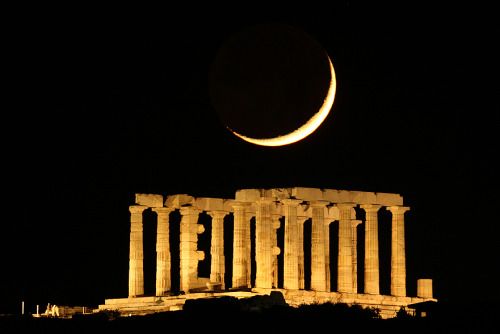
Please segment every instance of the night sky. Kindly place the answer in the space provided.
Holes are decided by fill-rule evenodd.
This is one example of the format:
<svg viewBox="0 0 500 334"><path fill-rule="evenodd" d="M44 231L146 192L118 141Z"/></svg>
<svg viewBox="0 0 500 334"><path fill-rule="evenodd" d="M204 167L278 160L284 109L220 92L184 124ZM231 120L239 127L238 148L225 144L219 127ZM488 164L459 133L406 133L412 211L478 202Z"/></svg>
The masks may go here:
<svg viewBox="0 0 500 334"><path fill-rule="evenodd" d="M493 163L498 153L499 98L497 42L500 30L486 9L421 7L367 8L346 1L323 8L302 7L292 8L247 7L243 9L218 7L174 9L121 10L43 8L22 14L7 32L5 52L11 57L4 63L12 77L8 82L14 104L4 104L2 126L4 193L0 247L3 257L0 279L0 312L19 312L22 299L27 303L27 312L34 312L36 304L95 305L103 303L105 298L127 297L128 280L129 207L134 201L134 193L185 194L196 196L231 198L238 188L310 187L400 193L411 210L406 215L408 290L414 296L417 277L433 277L435 297L452 302L489 302L500 296L497 288L499 277L498 165ZM232 34L258 23L285 23L303 31L319 42L333 61L337 78L337 92L332 112L316 132L296 144L277 148L258 147L238 139L227 130L210 102L209 71L219 48Z"/></svg>

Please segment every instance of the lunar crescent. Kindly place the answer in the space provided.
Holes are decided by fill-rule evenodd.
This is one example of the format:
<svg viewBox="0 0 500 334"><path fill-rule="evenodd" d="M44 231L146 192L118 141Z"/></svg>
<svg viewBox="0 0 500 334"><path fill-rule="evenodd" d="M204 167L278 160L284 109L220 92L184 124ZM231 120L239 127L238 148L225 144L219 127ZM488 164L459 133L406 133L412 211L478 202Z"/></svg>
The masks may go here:
<svg viewBox="0 0 500 334"><path fill-rule="evenodd" d="M336 79L333 65L327 54L327 56L331 73L331 78L329 87L326 98L317 113L312 116L305 124L288 134L276 137L268 138L253 138L245 136L234 131L228 127L228 128L233 134L250 143L263 146L283 146L297 142L312 134L322 123L328 115L333 105L336 91Z"/></svg>

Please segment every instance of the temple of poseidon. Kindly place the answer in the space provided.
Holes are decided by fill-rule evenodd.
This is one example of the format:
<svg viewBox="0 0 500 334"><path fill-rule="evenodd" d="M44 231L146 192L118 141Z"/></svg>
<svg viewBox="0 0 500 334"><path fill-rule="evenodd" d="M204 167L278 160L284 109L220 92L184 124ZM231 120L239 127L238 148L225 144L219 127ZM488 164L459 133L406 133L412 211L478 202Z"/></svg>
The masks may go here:
<svg viewBox="0 0 500 334"><path fill-rule="evenodd" d="M210 198L197 198L183 194L167 196L165 200L161 194L135 194L135 205L130 206L129 298L106 299L105 304L98 306L102 310L117 310L122 313L140 314L181 309L187 299L226 296L241 298L269 294L273 291L280 291L289 305L294 306L313 303L336 302L379 308L383 318L394 317L399 309L410 304L432 300L437 301L433 297L431 279L417 279L417 297L407 297L406 286L405 234L404 215L410 208L403 205L403 198L398 194L295 187L296 188L251 189L237 190L234 199ZM143 247L143 212L150 209L156 213L157 221L156 252L156 296L144 296ZM379 269L378 214L381 209L388 210L392 215L391 234L391 248L390 295L380 295ZM169 216L175 209L180 211L180 270L176 270L180 276L180 289L184 294L171 294L171 256L169 240ZM198 276L198 261L203 260L206 255L198 249L198 234L204 233L204 226L198 223L199 214L205 212L211 217L210 276L206 278ZM232 251L232 278L230 282L225 282L224 227L224 217L232 215L234 225ZM330 271L330 224L338 224L338 255L336 272ZM253 218L255 223L255 280L253 286L251 278L251 222ZM360 224L364 224L364 259L357 259L357 238L356 227ZM283 252L282 287L278 288L278 255ZM284 249L278 248L277 230L284 221ZM311 240L304 241L304 223L311 220ZM310 270L305 270L304 248L310 246ZM363 265L364 285L359 288L357 282L357 269ZM355 207L365 211L365 221L357 220ZM330 286L330 275L337 275L337 287Z"/></svg>

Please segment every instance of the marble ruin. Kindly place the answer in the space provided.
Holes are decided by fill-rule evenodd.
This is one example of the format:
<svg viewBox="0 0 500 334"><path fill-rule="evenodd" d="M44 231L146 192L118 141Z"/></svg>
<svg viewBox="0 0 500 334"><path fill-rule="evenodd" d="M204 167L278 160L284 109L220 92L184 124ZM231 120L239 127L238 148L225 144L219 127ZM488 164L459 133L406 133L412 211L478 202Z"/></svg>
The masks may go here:
<svg viewBox="0 0 500 334"><path fill-rule="evenodd" d="M245 189L237 191L234 199L211 198L197 198L183 194L167 196L165 200L162 195L150 194L136 194L136 203L130 207L130 244L129 287L128 298L107 299L100 309L114 309L123 312L145 313L166 310L181 309L186 299L214 297L222 294L243 298L258 294L268 294L272 291L281 291L287 303L294 306L306 303L339 302L379 308L383 318L393 317L399 309L413 303L434 300L432 292L432 279L418 279L417 297L408 297L406 286L405 229L404 215L410 208L403 205L403 198L397 194L296 187L269 189ZM143 248L143 212L150 209L157 215L156 256L156 296L144 297ZM378 212L383 208L392 214L390 290L390 295L380 295ZM169 216L175 210L180 211L180 289L184 294L171 297L171 255L169 241ZM198 222L199 214L205 211L211 218L210 277L198 277L198 263L206 254L198 249L198 236L206 230ZM233 225L232 264L232 278L230 282L225 281L225 270L224 218L232 215ZM331 272L330 235L329 230L330 224L338 224L338 250L336 271ZM251 247L251 219L255 220L255 281L252 286ZM279 249L277 239L277 230L284 221L284 248ZM282 286L278 287L278 255L283 251ZM311 220L311 240L304 241L304 222ZM310 267L305 270L304 245L310 245ZM356 228L362 223L366 240L357 240ZM358 242L364 242L364 259L358 259L357 253ZM364 286L358 286L358 267L364 270ZM365 221L357 220L355 207L365 212ZM330 275L336 275L337 287L330 286ZM311 273L307 280L310 284L306 291L306 272Z"/></svg>

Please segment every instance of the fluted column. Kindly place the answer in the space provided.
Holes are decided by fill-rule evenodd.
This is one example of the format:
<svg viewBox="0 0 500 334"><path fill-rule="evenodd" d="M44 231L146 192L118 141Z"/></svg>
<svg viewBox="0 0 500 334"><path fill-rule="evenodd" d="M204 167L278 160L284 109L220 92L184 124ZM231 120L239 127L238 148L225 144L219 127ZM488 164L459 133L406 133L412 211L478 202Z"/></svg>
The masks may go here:
<svg viewBox="0 0 500 334"><path fill-rule="evenodd" d="M304 259L304 224L308 217L302 216L297 217L298 233L298 267L298 271L299 289L305 289L305 275L304 268L305 264Z"/></svg>
<svg viewBox="0 0 500 334"><path fill-rule="evenodd" d="M212 218L212 225L211 248L211 265L210 282L222 283L222 289L224 289L225 262L224 251L224 217L229 213L225 211L212 211L208 213Z"/></svg>
<svg viewBox="0 0 500 334"><path fill-rule="evenodd" d="M233 261L232 288L249 287L251 283L250 278L250 258L251 260L250 251L250 216L247 211L249 207L249 203L240 202L236 202L233 204L234 216L234 225L233 248Z"/></svg>
<svg viewBox="0 0 500 334"><path fill-rule="evenodd" d="M312 211L311 254L311 289L317 291L328 291L329 284L328 280L329 274L328 254L327 249L329 249L328 239L326 235L326 226L328 226L325 222L325 213L328 202L316 201L311 203Z"/></svg>
<svg viewBox="0 0 500 334"><path fill-rule="evenodd" d="M130 220L131 224L130 235L129 264L129 297L136 297L144 294L143 260L143 211L149 207L144 206L135 205L128 207L131 214Z"/></svg>
<svg viewBox="0 0 500 334"><path fill-rule="evenodd" d="M405 247L404 217L404 213L409 210L409 207L397 206L386 207L392 214L392 223L391 256L391 295L396 296L406 296L406 270Z"/></svg>
<svg viewBox="0 0 500 334"><path fill-rule="evenodd" d="M156 266L157 264L156 273L156 296L163 296L171 289L171 278L170 274L171 268L171 258L169 240L169 214L174 209L165 207L151 209L157 214L157 234L156 249L157 257Z"/></svg>
<svg viewBox="0 0 500 334"><path fill-rule="evenodd" d="M299 266L300 248L302 248L302 260L303 258L303 247L302 243L303 237L299 232L303 230L299 228L300 223L297 218L297 208L301 200L291 199L282 200L283 205L283 212L285 217L284 246L284 272L283 289L300 289L299 273L300 271Z"/></svg>
<svg viewBox="0 0 500 334"><path fill-rule="evenodd" d="M278 256L281 252L281 250L278 246L277 234L277 230L279 229L281 224L280 220L281 216L277 214L273 214L272 217L271 241L272 251L272 266L271 264L273 280L272 284L273 288L278 288L278 278L279 274L278 272L279 268L278 263Z"/></svg>
<svg viewBox="0 0 500 334"><path fill-rule="evenodd" d="M365 225L365 248L364 271L364 294L380 294L379 283L379 252L378 229L378 210L382 207L379 205L361 205L361 208L366 212Z"/></svg>
<svg viewBox="0 0 500 334"><path fill-rule="evenodd" d="M271 234L274 229L272 228L271 207L273 202L271 198L260 198L256 203L256 253L255 251L256 259L256 280L255 284L257 288L272 288L273 277L272 270L272 253Z"/></svg>
<svg viewBox="0 0 500 334"><path fill-rule="evenodd" d="M354 292L353 287L353 280L352 275L353 271L352 264L352 234L351 211L356 204L351 203L342 203L337 205L339 212L339 226L338 259L338 280L337 278L338 285L337 290L340 292L346 292L350 293Z"/></svg>
<svg viewBox="0 0 500 334"><path fill-rule="evenodd" d="M352 264L353 292L357 293L358 289L357 278L357 226L362 222L359 220L353 220L351 221L352 225Z"/></svg>
<svg viewBox="0 0 500 334"><path fill-rule="evenodd" d="M180 289L185 292L189 292L192 283L196 282L198 278L197 268L198 270L198 261L204 259L204 253L197 250L198 234L204 233L204 229L203 225L197 223L199 215L201 211L199 209L192 207L183 207L179 210L182 216L180 226Z"/></svg>

